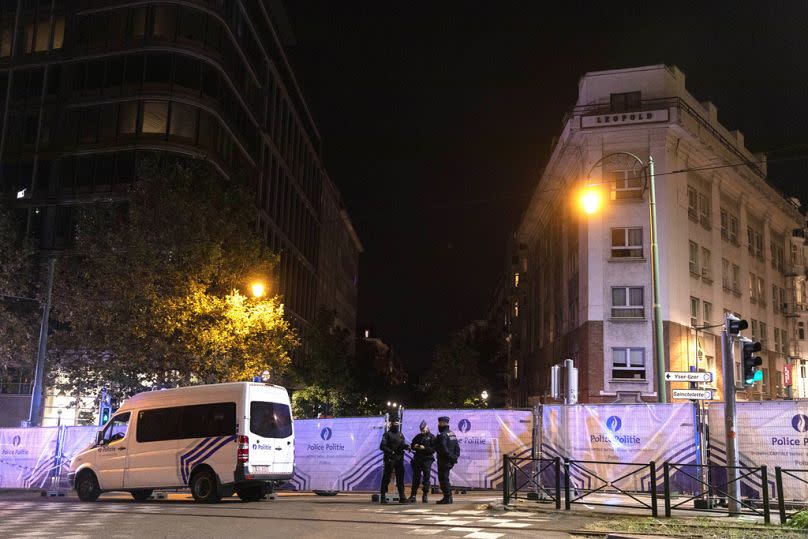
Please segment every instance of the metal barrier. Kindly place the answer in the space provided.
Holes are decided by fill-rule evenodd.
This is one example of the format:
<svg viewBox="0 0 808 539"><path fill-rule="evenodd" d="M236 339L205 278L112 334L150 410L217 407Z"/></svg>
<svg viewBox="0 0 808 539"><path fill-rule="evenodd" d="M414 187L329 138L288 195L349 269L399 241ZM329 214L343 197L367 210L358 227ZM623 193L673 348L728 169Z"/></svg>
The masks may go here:
<svg viewBox="0 0 808 539"><path fill-rule="evenodd" d="M706 498L711 499L717 497L736 501L739 505L742 512L763 516L765 524L770 523L769 493L767 468L765 465L758 467L740 466L736 467L715 465L706 465L691 463L676 463L664 462L663 467L663 485L665 509L665 516L670 517L673 509L689 511L727 513L725 509L699 508L684 508L684 504L699 498ZM759 477L761 485L762 499L762 508L758 509L749 499L737 499L729 494L729 485L747 478L754 478ZM681 474L695 482L701 488L693 495L685 498L672 505L670 489L670 478L672 474L677 472ZM741 472L737 478L726 480L722 483L714 479L710 481L703 481L700 471L704 469L710 472L717 470L737 470ZM698 473L689 473L688 469L693 469Z"/></svg>
<svg viewBox="0 0 808 539"><path fill-rule="evenodd" d="M783 479L784 476L789 477L803 483L808 484L808 480L799 477L795 474L799 473L808 474L808 469L784 469L780 467L775 467L776 493L778 501L779 519L781 524L785 524L788 519L801 510L805 509L805 502L800 504L796 503L790 504L791 508L798 508L798 510L789 514L786 510L786 502L784 494Z"/></svg>
<svg viewBox="0 0 808 539"><path fill-rule="evenodd" d="M512 499L517 499L520 491L526 492L526 499L541 500L543 495L550 501L554 502L556 510L561 508L560 459L557 457L553 459L524 457L515 457L504 454L503 459L503 503L507 505ZM552 491L545 486L542 475L553 471Z"/></svg>
<svg viewBox="0 0 808 539"><path fill-rule="evenodd" d="M610 494L626 497L635 501L640 508L650 509L653 517L658 516L657 497L656 465L654 461L647 463L628 463L601 461L580 461L564 459L564 468L565 511L570 509L572 503L585 503L589 505L612 506L622 506L622 504L605 503L591 500L580 502L586 497L597 493ZM630 490L619 487L616 483L641 474L649 473L649 486L650 504L637 496L645 494L645 490ZM571 494L572 485L571 474L577 470L584 472L590 477L604 483L596 488L577 488L574 498ZM606 479L582 465L633 467L634 469L612 480Z"/></svg>

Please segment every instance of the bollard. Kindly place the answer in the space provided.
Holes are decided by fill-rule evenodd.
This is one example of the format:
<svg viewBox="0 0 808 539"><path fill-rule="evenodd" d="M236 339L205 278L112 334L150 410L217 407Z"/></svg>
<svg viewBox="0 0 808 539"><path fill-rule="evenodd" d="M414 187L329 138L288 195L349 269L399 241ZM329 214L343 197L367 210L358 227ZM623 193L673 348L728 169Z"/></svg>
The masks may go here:
<svg viewBox="0 0 808 539"><path fill-rule="evenodd" d="M761 482L763 502L764 520L764 524L770 524L769 492L767 466L762 464L761 468Z"/></svg>

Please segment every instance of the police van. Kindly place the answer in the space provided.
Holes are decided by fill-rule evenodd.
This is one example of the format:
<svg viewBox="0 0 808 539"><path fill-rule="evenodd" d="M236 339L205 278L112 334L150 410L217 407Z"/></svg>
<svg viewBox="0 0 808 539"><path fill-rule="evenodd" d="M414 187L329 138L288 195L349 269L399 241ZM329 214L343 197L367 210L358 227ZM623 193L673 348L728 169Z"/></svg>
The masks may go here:
<svg viewBox="0 0 808 539"><path fill-rule="evenodd" d="M138 501L146 500L155 489L188 487L197 502L216 502L235 493L244 501L256 501L273 491L274 485L292 478L294 470L294 436L288 392L283 387L260 383L224 383L140 393L126 400L98 433L95 442L75 456L71 463L69 479L82 501L95 501L103 491L128 491Z"/></svg>

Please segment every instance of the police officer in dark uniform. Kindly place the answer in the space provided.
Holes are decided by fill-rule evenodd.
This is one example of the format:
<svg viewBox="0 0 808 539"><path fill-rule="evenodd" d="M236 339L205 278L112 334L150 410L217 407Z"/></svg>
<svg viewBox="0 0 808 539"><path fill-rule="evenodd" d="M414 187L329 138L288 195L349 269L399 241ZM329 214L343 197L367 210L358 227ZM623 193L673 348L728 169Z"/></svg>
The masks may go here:
<svg viewBox="0 0 808 539"><path fill-rule="evenodd" d="M426 421L420 422L420 433L413 438L410 446L413 452L411 461L412 475L412 487L410 501L415 502L418 489L422 481L423 483L423 489L422 502L427 503L430 484L431 467L434 461L434 443L435 437L429 430Z"/></svg>
<svg viewBox="0 0 808 539"><path fill-rule="evenodd" d="M380 445L380 449L383 453L384 465L382 479L380 489L380 503L387 503L386 495L388 488L392 472L395 472L396 484L399 495L399 503L409 503L409 500L405 497L404 484L404 452L409 449L404 437L400 430L400 422L398 416L392 416L390 419L390 427L383 435Z"/></svg>
<svg viewBox="0 0 808 539"><path fill-rule="evenodd" d="M460 447L455 435L449 428L449 417L443 416L438 419L439 424L438 428L439 432L435 439L435 446L437 455L439 484L443 494L443 498L436 503L440 504L453 504L452 491L450 480L450 470L456 463L460 455Z"/></svg>

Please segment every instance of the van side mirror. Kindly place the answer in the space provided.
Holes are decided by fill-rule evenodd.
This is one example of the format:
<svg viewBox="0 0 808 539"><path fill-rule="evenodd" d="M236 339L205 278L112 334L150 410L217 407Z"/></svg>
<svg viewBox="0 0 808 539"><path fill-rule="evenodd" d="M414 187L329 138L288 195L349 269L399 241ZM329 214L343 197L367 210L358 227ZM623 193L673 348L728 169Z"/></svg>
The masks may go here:
<svg viewBox="0 0 808 539"><path fill-rule="evenodd" d="M98 431L96 434L96 438L95 445L99 446L102 445L103 439L103 431Z"/></svg>

